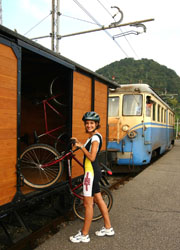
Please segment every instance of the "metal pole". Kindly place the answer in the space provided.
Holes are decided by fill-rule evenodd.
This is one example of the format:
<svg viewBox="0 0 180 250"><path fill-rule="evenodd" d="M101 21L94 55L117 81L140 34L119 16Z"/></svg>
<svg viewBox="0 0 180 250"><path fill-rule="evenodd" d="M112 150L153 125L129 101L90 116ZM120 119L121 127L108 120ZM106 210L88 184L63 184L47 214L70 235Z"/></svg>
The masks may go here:
<svg viewBox="0 0 180 250"><path fill-rule="evenodd" d="M76 35L84 34L93 32L105 30L119 27L128 26L139 24L146 22L153 21L155 20L153 19L148 19L144 20L138 21L122 24L109 26L103 26L100 28L95 29L86 31L79 32L65 35L61 36L59 36L59 39L66 37L68 37Z"/></svg>
<svg viewBox="0 0 180 250"><path fill-rule="evenodd" d="M2 26L2 1L0 0L0 23Z"/></svg>
<svg viewBox="0 0 180 250"><path fill-rule="evenodd" d="M52 31L51 44L51 48L53 52L54 50L54 38L55 34L54 30L55 22L55 0L52 0Z"/></svg>
<svg viewBox="0 0 180 250"><path fill-rule="evenodd" d="M60 17L60 0L57 0L57 4L56 8L57 6L56 11L56 52L59 53L59 41L58 36L59 38L59 31Z"/></svg>

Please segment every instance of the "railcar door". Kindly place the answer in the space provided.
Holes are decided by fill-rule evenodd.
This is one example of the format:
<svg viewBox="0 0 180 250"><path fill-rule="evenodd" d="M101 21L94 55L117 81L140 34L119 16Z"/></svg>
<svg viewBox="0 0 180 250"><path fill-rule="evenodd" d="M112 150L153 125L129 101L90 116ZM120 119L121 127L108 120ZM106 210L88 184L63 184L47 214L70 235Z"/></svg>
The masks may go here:
<svg viewBox="0 0 180 250"><path fill-rule="evenodd" d="M108 109L108 116L109 134L109 141L118 141L119 143L120 137L120 133L119 135L120 129L120 116L119 112L120 108L120 97L118 96L111 96L110 98L109 96Z"/></svg>
<svg viewBox="0 0 180 250"><path fill-rule="evenodd" d="M18 102L17 98L18 88L17 90L18 82L18 57L20 58L19 49L16 45L10 42L3 37L0 37L0 206L8 203L12 201L16 193L17 179L17 171L16 167L17 155L17 118L17 102Z"/></svg>

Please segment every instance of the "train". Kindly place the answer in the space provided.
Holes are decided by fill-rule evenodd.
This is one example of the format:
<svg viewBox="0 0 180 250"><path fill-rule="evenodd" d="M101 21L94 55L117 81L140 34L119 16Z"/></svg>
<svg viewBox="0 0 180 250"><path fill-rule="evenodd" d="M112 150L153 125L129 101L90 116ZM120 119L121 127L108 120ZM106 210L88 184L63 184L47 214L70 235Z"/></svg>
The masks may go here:
<svg viewBox="0 0 180 250"><path fill-rule="evenodd" d="M109 132L108 144L107 149L109 153L109 157L114 164L125 169L139 169L141 166L149 164L151 160L154 156L163 154L166 151L174 144L175 138L175 131L174 127L175 121L175 114L174 112L151 87L150 85L142 83L135 84L124 84L115 89L110 89L109 98L108 120Z"/></svg>

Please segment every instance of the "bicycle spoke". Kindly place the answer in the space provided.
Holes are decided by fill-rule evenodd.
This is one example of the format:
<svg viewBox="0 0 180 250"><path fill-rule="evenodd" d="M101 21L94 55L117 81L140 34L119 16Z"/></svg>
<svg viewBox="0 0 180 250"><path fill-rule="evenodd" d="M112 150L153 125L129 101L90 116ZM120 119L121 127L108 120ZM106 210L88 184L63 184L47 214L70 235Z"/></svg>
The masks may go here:
<svg viewBox="0 0 180 250"><path fill-rule="evenodd" d="M32 187L41 188L52 185L54 183L55 183L60 176L62 172L62 170L61 163L56 163L55 165L47 166L48 164L52 162L58 157L58 153L51 147L47 145L41 144L36 144L38 145L33 145L28 148L27 149L22 155L21 158L21 172L24 178L24 182L28 185Z"/></svg>

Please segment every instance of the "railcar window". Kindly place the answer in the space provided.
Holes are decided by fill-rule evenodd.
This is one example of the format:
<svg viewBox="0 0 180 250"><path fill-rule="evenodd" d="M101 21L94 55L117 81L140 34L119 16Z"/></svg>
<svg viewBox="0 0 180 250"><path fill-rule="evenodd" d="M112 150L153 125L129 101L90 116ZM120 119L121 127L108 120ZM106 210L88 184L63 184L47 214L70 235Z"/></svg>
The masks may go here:
<svg viewBox="0 0 180 250"><path fill-rule="evenodd" d="M153 103L153 119L155 122L156 118L156 103Z"/></svg>
<svg viewBox="0 0 180 250"><path fill-rule="evenodd" d="M166 111L165 109L164 116L164 123L166 123Z"/></svg>
<svg viewBox="0 0 180 250"><path fill-rule="evenodd" d="M115 117L119 116L119 97L109 97L108 108L108 116L111 117Z"/></svg>
<svg viewBox="0 0 180 250"><path fill-rule="evenodd" d="M169 126L171 123L171 113L169 113Z"/></svg>
<svg viewBox="0 0 180 250"><path fill-rule="evenodd" d="M157 120L160 121L160 105L158 105L157 116Z"/></svg>
<svg viewBox="0 0 180 250"><path fill-rule="evenodd" d="M162 108L161 111L161 122L163 122L164 112L164 108Z"/></svg>
<svg viewBox="0 0 180 250"><path fill-rule="evenodd" d="M142 115L142 95L124 95L123 100L123 115L128 116L128 115L132 115L136 116L135 115L139 116Z"/></svg>
<svg viewBox="0 0 180 250"><path fill-rule="evenodd" d="M151 115L151 109L152 103L151 98L152 97L148 96L146 98L146 116L150 117Z"/></svg>
<svg viewBox="0 0 180 250"><path fill-rule="evenodd" d="M169 114L167 109L166 112L166 123L169 124Z"/></svg>
<svg viewBox="0 0 180 250"><path fill-rule="evenodd" d="M172 125L172 115L173 114L169 113L169 124Z"/></svg>
<svg viewBox="0 0 180 250"><path fill-rule="evenodd" d="M171 114L171 125L173 125L173 114Z"/></svg>

